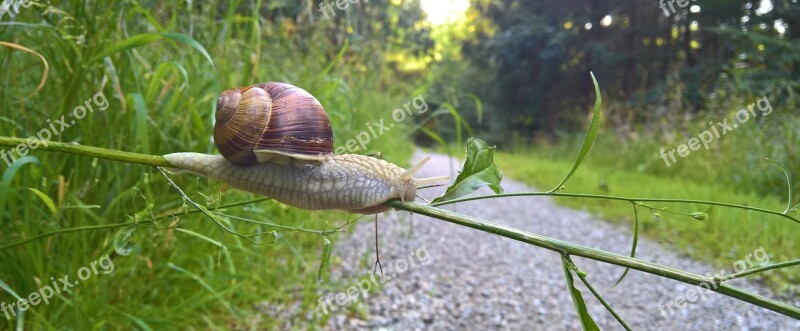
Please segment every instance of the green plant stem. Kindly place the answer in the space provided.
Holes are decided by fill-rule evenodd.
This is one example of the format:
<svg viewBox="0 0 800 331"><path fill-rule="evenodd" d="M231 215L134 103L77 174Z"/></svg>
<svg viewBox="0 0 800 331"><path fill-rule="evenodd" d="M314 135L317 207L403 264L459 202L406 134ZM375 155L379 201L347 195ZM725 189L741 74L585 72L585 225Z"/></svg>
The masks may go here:
<svg viewBox="0 0 800 331"><path fill-rule="evenodd" d="M499 224L474 218L431 206L413 202L402 203L398 200L391 200L385 204L394 208L411 212L417 214L423 215L497 235L540 247L562 254L578 256L636 270L690 284L697 286L704 285L711 290L800 320L800 308L730 286L722 284L715 283L714 279L700 275L617 254L586 247L579 245L512 228Z"/></svg>
<svg viewBox="0 0 800 331"><path fill-rule="evenodd" d="M777 269L791 266L800 265L800 259L796 260L788 261L785 262L763 266L744 271L723 277L718 280L722 281L726 281L746 276L753 274L775 269Z"/></svg>
<svg viewBox="0 0 800 331"><path fill-rule="evenodd" d="M0 245L0 250L2 250L18 246L41 239L53 236L72 232L89 231L105 229L111 229L140 224L156 223L162 220L201 212L198 210L190 210L186 211L170 213L170 214L151 220L127 222L103 225L98 225L78 227L68 228L49 232L39 235L17 242L1 246ZM209 210L224 209L262 201L271 200L268 198L262 198L253 200L228 204L207 209Z"/></svg>
<svg viewBox="0 0 800 331"><path fill-rule="evenodd" d="M698 286L705 284L713 291L780 313L800 320L800 309L778 301L722 284L715 283L714 279L617 254L598 250L519 230L427 205L411 202L403 203L398 200L389 200L386 205L395 208L423 215L523 242L563 254L578 256L640 271ZM132 153L67 143L49 142L47 144L38 146L37 150L53 151L157 167L171 167L172 165L160 156ZM508 196L539 196L543 195L609 199L629 201L670 202L681 202L716 205L744 209L785 216L800 223L799 221L787 215L764 209L715 202L673 199L639 199L620 197L580 194L550 193L529 193L525 194L509 194L484 197L477 197L452 200L436 204L442 205L465 201ZM0 146L14 146L28 142L25 139L0 136ZM98 228L122 227L130 223L93 226ZM90 229L87 226L73 230L78 231Z"/></svg>
<svg viewBox="0 0 800 331"><path fill-rule="evenodd" d="M742 209L780 216L788 219L800 224L800 219L798 219L778 211L771 210L760 208L721 202L697 200L686 199L642 198L615 196L589 194L548 192L528 192L524 193L513 193L468 197L439 202L430 205L436 207L463 202L478 200L508 197L535 196L549 196L578 198L601 199L622 201L626 201L634 203L639 202L683 203L689 203L720 206L738 209Z"/></svg>
<svg viewBox="0 0 800 331"><path fill-rule="evenodd" d="M39 235L17 242L1 246L0 245L0 250L2 250L18 246L34 241L48 237L72 232L88 231L106 229L110 229L123 227L136 224L135 222L127 222L123 223L119 223L103 225L98 225L78 227L71 228L48 232L43 234ZM146 222L152 222L151 220ZM144 223L143 221L138 223Z"/></svg>
<svg viewBox="0 0 800 331"><path fill-rule="evenodd" d="M145 224L156 223L163 220L203 212L200 210L195 209L175 212L149 220L90 226L67 228L49 232L20 241L0 246L0 250L16 247L34 241L49 237L73 232L88 231L119 228L134 225L141 225ZM338 232L347 225L351 224L351 221L345 224L332 230L318 230L287 226L265 222L251 220L229 215L224 215L227 217L247 222L274 227L284 230L288 230L305 232L317 234L324 236ZM271 200L271 198L259 198L253 200L238 202L207 208L210 211L219 210Z"/></svg>
<svg viewBox="0 0 800 331"><path fill-rule="evenodd" d="M28 145L28 141L30 140L32 145L38 145L35 150L40 150L60 152L103 159L111 160L157 167L173 167L166 159L161 156L135 153L107 149L81 145L74 143L69 143L50 141L40 141L37 139L27 139L11 137L0 136L0 146L6 146L13 147L23 145Z"/></svg>

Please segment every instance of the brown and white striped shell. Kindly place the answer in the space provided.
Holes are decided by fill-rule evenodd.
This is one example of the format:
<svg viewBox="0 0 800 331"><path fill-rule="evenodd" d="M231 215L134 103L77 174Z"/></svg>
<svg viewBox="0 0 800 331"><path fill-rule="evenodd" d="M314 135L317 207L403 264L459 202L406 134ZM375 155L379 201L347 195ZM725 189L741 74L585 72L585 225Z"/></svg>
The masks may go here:
<svg viewBox="0 0 800 331"><path fill-rule="evenodd" d="M286 83L271 82L223 91L218 99L214 137L215 142L221 154L230 162L237 165L248 165L267 162L277 156L284 156L304 160L318 160L333 153L333 133L329 119L320 103L308 92L298 87Z"/></svg>

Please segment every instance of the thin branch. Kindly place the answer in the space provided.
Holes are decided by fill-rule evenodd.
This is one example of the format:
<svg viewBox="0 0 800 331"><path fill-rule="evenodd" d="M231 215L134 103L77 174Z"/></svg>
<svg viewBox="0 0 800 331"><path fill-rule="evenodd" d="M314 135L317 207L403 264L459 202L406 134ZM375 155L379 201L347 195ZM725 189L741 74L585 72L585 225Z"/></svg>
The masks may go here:
<svg viewBox="0 0 800 331"><path fill-rule="evenodd" d="M402 202L398 200L391 200L384 205L394 208L430 217L530 244L563 254L578 256L594 260L632 269L697 286L703 285L707 288L709 284L718 284L714 279L697 274L672 268L626 256L587 247L508 227L503 225L479 219L423 204L411 202ZM710 286L710 290L792 317L800 320L800 308L734 287L723 284L716 286Z"/></svg>
<svg viewBox="0 0 800 331"><path fill-rule="evenodd" d="M166 159L161 156L135 153L121 151L95 147L80 145L76 143L67 143L51 141L41 141L37 139L31 139L31 145L38 144L37 150L54 151L109 160L119 161L129 163L138 164L156 167L174 167ZM28 139L0 136L0 146L7 146L28 145Z"/></svg>
<svg viewBox="0 0 800 331"><path fill-rule="evenodd" d="M788 215L781 212L766 209L720 202L695 200L679 199L635 198L617 196L548 192L530 192L528 193L517 193L470 197L444 201L432 204L432 206L439 206L475 200L520 196L552 196L601 199L635 202L689 203L712 205L755 211L784 217L800 224L800 219ZM36 150L61 152L78 155L157 167L173 167L170 163L161 156L133 153L76 144L50 141L46 142L38 141L39 145ZM0 136L0 146L15 146L21 144L27 144L28 139ZM38 142L34 138L31 142Z"/></svg>
<svg viewBox="0 0 800 331"><path fill-rule="evenodd" d="M231 215L221 214L216 214L218 215L244 222L262 225L278 228L283 230L287 230L304 232L322 235L324 236L330 234L344 231L339 228L332 230L320 230L310 229L299 227L295 227L262 221L258 221L242 217L235 216Z"/></svg>
<svg viewBox="0 0 800 331"><path fill-rule="evenodd" d="M0 250L11 248L29 243L34 241L53 236L73 232L88 231L106 229L110 229L123 227L132 225L137 224L146 223L150 223L154 221L145 221L143 222L131 222L119 223L104 225L98 225L78 227L63 229L49 232L42 234L17 242L1 246L0 245Z"/></svg>
<svg viewBox="0 0 800 331"><path fill-rule="evenodd" d="M759 267L722 277L718 279L721 282L730 280L746 276L757 273L765 272L765 271L787 267L798 265L800 265L800 259L794 260L775 264L763 266Z"/></svg>
<svg viewBox="0 0 800 331"><path fill-rule="evenodd" d="M139 225L151 223L156 223L159 221L189 214L200 213L200 210L190 210L183 212L174 212L167 215L161 216L151 220L127 222L103 225L96 225L79 227L67 228L49 232L17 242L0 246L0 250L6 249L26 244L38 240L53 236L74 232L89 231L118 228L133 225ZM206 210L214 210L223 209L250 204L270 200L270 198L261 198L247 201L228 204L209 208Z"/></svg>
<svg viewBox="0 0 800 331"><path fill-rule="evenodd" d="M643 198L635 198L627 197L589 194L536 192L528 192L524 193L516 193L489 195L468 197L433 203L431 206L437 207L452 204L470 201L509 197L532 196L549 196L596 199L601 199L634 202L650 202L673 203L690 203L706 205L712 205L753 211L780 216L792 220L800 225L800 219L790 216L779 211L721 202L684 199Z"/></svg>
<svg viewBox="0 0 800 331"><path fill-rule="evenodd" d="M203 206L195 202L188 197L179 186L172 181L168 176L165 170L161 167L157 167L157 168L170 185L182 196L184 200L193 206L205 215L214 222L217 226L234 235L240 237L249 241L254 244L258 244L258 243L246 235L241 234L228 228L219 220L218 220L216 215L212 213L207 209Z"/></svg>

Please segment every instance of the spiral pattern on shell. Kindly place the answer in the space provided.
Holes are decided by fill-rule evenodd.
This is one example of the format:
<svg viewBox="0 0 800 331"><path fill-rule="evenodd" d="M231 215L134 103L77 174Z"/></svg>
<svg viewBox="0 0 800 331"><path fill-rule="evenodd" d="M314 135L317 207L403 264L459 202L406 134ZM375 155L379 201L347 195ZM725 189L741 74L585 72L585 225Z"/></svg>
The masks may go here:
<svg viewBox="0 0 800 331"><path fill-rule="evenodd" d="M333 133L328 117L319 101L306 91L290 84L271 82L223 91L218 100L214 136L215 142L221 154L230 162L239 165L248 165L268 161L270 155L284 155L296 158L313 159L333 153Z"/></svg>

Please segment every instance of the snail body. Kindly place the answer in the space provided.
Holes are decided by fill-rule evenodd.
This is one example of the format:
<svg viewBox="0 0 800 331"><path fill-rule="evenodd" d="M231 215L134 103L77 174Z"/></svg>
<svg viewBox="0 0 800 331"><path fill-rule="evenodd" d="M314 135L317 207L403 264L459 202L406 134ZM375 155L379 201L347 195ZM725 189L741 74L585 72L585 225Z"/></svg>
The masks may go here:
<svg viewBox="0 0 800 331"><path fill-rule="evenodd" d="M281 83L267 83L224 91L218 101L214 135L216 144L222 156L197 153L172 153L164 156L175 168L224 182L235 188L270 197L289 205L309 210L336 209L356 213L371 214L390 209L382 204L391 199L414 201L418 187L442 180L447 177L419 179L412 177L424 164L427 158L408 171L386 161L367 156L352 154L334 155L333 150L333 137L331 125L320 103L306 91L292 85Z"/></svg>

